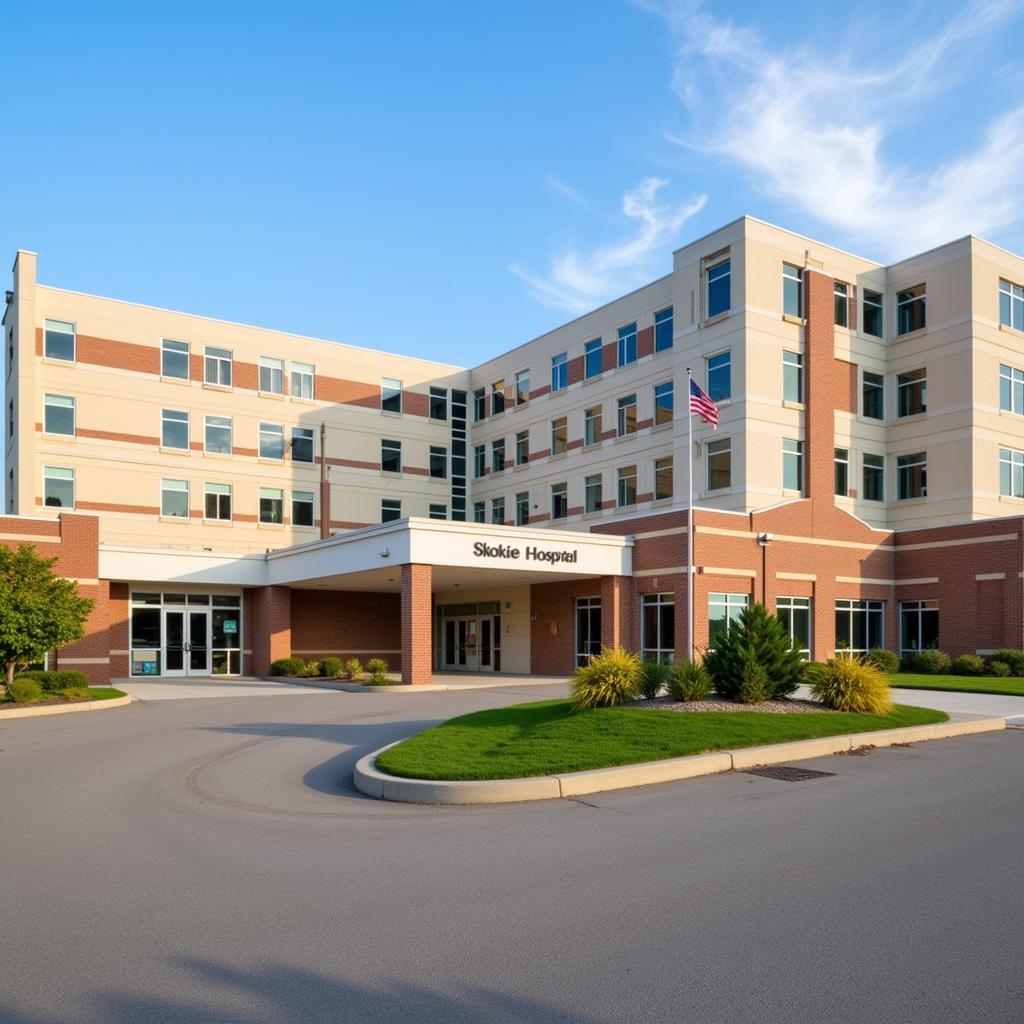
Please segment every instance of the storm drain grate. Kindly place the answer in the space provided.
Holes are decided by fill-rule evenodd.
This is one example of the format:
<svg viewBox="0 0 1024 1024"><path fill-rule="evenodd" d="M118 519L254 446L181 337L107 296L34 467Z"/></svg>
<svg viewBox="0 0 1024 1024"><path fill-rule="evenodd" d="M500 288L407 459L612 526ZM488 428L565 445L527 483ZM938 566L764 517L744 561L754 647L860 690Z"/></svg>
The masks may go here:
<svg viewBox="0 0 1024 1024"><path fill-rule="evenodd" d="M790 782L803 781L833 776L835 773L807 769L790 766L764 766L744 770L744 773Z"/></svg>

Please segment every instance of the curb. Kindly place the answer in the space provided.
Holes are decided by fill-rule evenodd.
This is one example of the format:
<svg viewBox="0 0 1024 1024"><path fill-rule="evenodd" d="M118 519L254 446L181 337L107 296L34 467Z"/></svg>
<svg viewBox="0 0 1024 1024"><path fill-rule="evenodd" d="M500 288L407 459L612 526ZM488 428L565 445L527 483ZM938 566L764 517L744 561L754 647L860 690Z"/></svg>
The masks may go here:
<svg viewBox="0 0 1024 1024"><path fill-rule="evenodd" d="M361 758L355 766L353 780L355 787L367 796L401 802L457 805L518 802L571 797L685 779L760 766L814 758L845 752L863 745L880 747L1003 730L1008 726L1004 717L952 716L947 722L871 732L864 732L736 749L572 773L516 779L476 781L445 781L399 778L376 769L376 757L404 740L396 741Z"/></svg>
<svg viewBox="0 0 1024 1024"><path fill-rule="evenodd" d="M130 694L122 697L66 704L50 705L39 707L28 706L23 708L16 708L0 712L0 725L7 719L37 717L100 710L125 706L136 700Z"/></svg>

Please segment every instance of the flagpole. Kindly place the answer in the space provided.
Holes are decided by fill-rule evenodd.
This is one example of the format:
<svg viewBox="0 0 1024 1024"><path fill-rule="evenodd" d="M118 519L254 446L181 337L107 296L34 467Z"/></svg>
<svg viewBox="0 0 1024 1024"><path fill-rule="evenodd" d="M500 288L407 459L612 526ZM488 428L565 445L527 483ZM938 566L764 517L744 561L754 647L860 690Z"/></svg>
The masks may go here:
<svg viewBox="0 0 1024 1024"><path fill-rule="evenodd" d="M691 390L692 372L688 366L687 370L688 384L687 388L688 436L688 494L687 517L687 588L688 660L692 663L694 655L694 610L693 594L694 584L693 539L694 522L693 517L693 466L694 462L693 443L693 429L691 399Z"/></svg>

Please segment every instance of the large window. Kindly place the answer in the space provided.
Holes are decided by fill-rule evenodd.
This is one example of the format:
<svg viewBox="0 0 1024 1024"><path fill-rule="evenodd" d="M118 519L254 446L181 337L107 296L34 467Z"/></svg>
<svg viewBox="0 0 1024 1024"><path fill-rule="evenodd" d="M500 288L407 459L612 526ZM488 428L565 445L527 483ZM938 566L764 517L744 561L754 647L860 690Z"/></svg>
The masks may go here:
<svg viewBox="0 0 1024 1024"><path fill-rule="evenodd" d="M440 479L446 479L448 475L448 450L443 446L430 446L429 453L429 474L431 478Z"/></svg>
<svg viewBox="0 0 1024 1024"><path fill-rule="evenodd" d="M839 282L834 282L834 323L838 326L845 327L849 327L849 288L847 284Z"/></svg>
<svg viewBox="0 0 1024 1024"><path fill-rule="evenodd" d="M486 503L483 501L475 501L473 504L473 521L477 523L486 523Z"/></svg>
<svg viewBox="0 0 1024 1024"><path fill-rule="evenodd" d="M908 653L931 649L937 649L939 645L939 609L938 602L933 600L900 602L900 653Z"/></svg>
<svg viewBox="0 0 1024 1024"><path fill-rule="evenodd" d="M290 368L290 393L292 397L310 400L314 399L314 381L315 373L313 365L299 362L292 362Z"/></svg>
<svg viewBox="0 0 1024 1024"><path fill-rule="evenodd" d="M634 322L623 327L618 330L618 366L622 367L633 363L637 360L637 326Z"/></svg>
<svg viewBox="0 0 1024 1024"><path fill-rule="evenodd" d="M884 647L884 602L880 601L837 599L835 609L835 646L837 650L858 653L865 653L875 647Z"/></svg>
<svg viewBox="0 0 1024 1024"><path fill-rule="evenodd" d="M73 469L53 467L45 467L43 481L43 500L45 506L50 507L74 508L75 502L75 477Z"/></svg>
<svg viewBox="0 0 1024 1024"><path fill-rule="evenodd" d="M782 272L783 284L783 314L801 319L803 315L802 290L802 268L784 263Z"/></svg>
<svg viewBox="0 0 1024 1024"><path fill-rule="evenodd" d="M500 525L504 525L505 519L505 501L504 497L496 497L491 500L491 520L492 524Z"/></svg>
<svg viewBox="0 0 1024 1024"><path fill-rule="evenodd" d="M1024 331L1024 288L1005 280L999 280L999 300L1000 324Z"/></svg>
<svg viewBox="0 0 1024 1024"><path fill-rule="evenodd" d="M232 421L230 417L226 417L207 415L205 419L205 449L206 453L225 454L231 455L232 451Z"/></svg>
<svg viewBox="0 0 1024 1024"><path fill-rule="evenodd" d="M261 356L259 360L259 391L265 394L284 395L284 363L281 359Z"/></svg>
<svg viewBox="0 0 1024 1024"><path fill-rule="evenodd" d="M486 418L486 396L485 389L481 388L474 391L473 398L474 422L480 422Z"/></svg>
<svg viewBox="0 0 1024 1024"><path fill-rule="evenodd" d="M172 517L189 518L189 486L187 480L169 479L162 479L161 484L161 516Z"/></svg>
<svg viewBox="0 0 1024 1024"><path fill-rule="evenodd" d="M601 510L603 498L603 479L601 474L595 474L586 477L584 483L584 512L589 513L594 513Z"/></svg>
<svg viewBox="0 0 1024 1024"><path fill-rule="evenodd" d="M567 485L564 481L556 484L551 485L551 519L557 520L566 518L568 513L567 496Z"/></svg>
<svg viewBox="0 0 1024 1024"><path fill-rule="evenodd" d="M381 411L396 413L402 413L402 381L397 379L383 378L381 384Z"/></svg>
<svg viewBox="0 0 1024 1024"><path fill-rule="evenodd" d="M586 380L599 376L602 372L603 363L602 340L599 338L587 342L584 347L584 373Z"/></svg>
<svg viewBox="0 0 1024 1024"><path fill-rule="evenodd" d="M999 452L999 473L1000 495L1019 498L1024 498L1024 452L1001 448Z"/></svg>
<svg viewBox="0 0 1024 1024"><path fill-rule="evenodd" d="M897 499L904 500L927 496L927 453L915 453L897 457Z"/></svg>
<svg viewBox="0 0 1024 1024"><path fill-rule="evenodd" d="M617 472L617 507L621 508L635 506L637 499L637 469L636 464L624 467L620 467Z"/></svg>
<svg viewBox="0 0 1024 1024"><path fill-rule="evenodd" d="M659 425L672 422L674 415L674 382L670 380L654 386L654 425Z"/></svg>
<svg viewBox="0 0 1024 1024"><path fill-rule="evenodd" d="M798 440L784 439L782 443L783 457L783 486L784 490L803 492L803 442Z"/></svg>
<svg viewBox="0 0 1024 1024"><path fill-rule="evenodd" d="M584 444L588 446L597 444L602 440L603 420L602 407L598 406L584 410Z"/></svg>
<svg viewBox="0 0 1024 1024"><path fill-rule="evenodd" d="M291 457L293 462L310 464L314 462L314 437L312 428L293 427L291 431Z"/></svg>
<svg viewBox="0 0 1024 1024"><path fill-rule="evenodd" d="M491 443L491 460L492 474L503 472L505 465L505 437L493 439Z"/></svg>
<svg viewBox="0 0 1024 1024"><path fill-rule="evenodd" d="M386 439L381 439L381 469L386 472L396 473L400 473L402 468L402 445L400 440Z"/></svg>
<svg viewBox="0 0 1024 1024"><path fill-rule="evenodd" d="M161 432L161 444L163 448L188 451L190 445L189 436L189 414L183 411L164 409L162 413Z"/></svg>
<svg viewBox="0 0 1024 1024"><path fill-rule="evenodd" d="M491 383L491 412L493 416L502 413L505 408L505 402L504 379Z"/></svg>
<svg viewBox="0 0 1024 1024"><path fill-rule="evenodd" d="M232 492L231 485L220 483L206 483L204 489L204 518L213 521L230 521L232 517L231 505L232 501Z"/></svg>
<svg viewBox="0 0 1024 1024"><path fill-rule="evenodd" d="M802 403L804 399L804 381L803 356L799 353L783 351L783 400L794 403Z"/></svg>
<svg viewBox="0 0 1024 1024"><path fill-rule="evenodd" d="M44 398L44 433L54 435L75 436L75 401L74 397L46 394Z"/></svg>
<svg viewBox="0 0 1024 1024"><path fill-rule="evenodd" d="M402 516L401 501L394 499L381 499L381 523L399 520Z"/></svg>
<svg viewBox="0 0 1024 1024"><path fill-rule="evenodd" d="M633 393L617 400L617 435L621 437L635 433L637 428L637 395Z"/></svg>
<svg viewBox="0 0 1024 1024"><path fill-rule="evenodd" d="M743 609L748 605L748 594L730 593L709 593L708 598L708 646L713 649L717 638L725 633L738 618Z"/></svg>
<svg viewBox="0 0 1024 1024"><path fill-rule="evenodd" d="M811 602L809 597L783 597L779 596L776 601L776 615L782 621L787 633L805 658L810 658L811 636L810 620L811 610Z"/></svg>
<svg viewBox="0 0 1024 1024"><path fill-rule="evenodd" d="M73 323L46 319L44 323L44 354L46 358L65 361L74 361L76 353L76 329ZM187 345L186 344L185 373L186 380L188 375Z"/></svg>
<svg viewBox="0 0 1024 1024"><path fill-rule="evenodd" d="M260 459L283 460L285 451L285 438L283 425L260 422L259 427L259 447L258 451Z"/></svg>
<svg viewBox="0 0 1024 1024"><path fill-rule="evenodd" d="M528 492L520 492L515 495L515 521L517 526L526 526L529 522L529 496Z"/></svg>
<svg viewBox="0 0 1024 1024"><path fill-rule="evenodd" d="M642 600L641 640L642 650L642 657L646 660L668 663L674 659L675 651L675 607L674 594L670 593L644 594Z"/></svg>
<svg viewBox="0 0 1024 1024"><path fill-rule="evenodd" d="M670 306L654 313L654 349L656 353L670 349L673 345L673 307Z"/></svg>
<svg viewBox="0 0 1024 1024"><path fill-rule="evenodd" d="M259 488L259 523L283 525L283 490L278 488Z"/></svg>
<svg viewBox="0 0 1024 1024"><path fill-rule="evenodd" d="M529 401L530 395L530 372L528 368L517 372L515 376L515 397L516 405L524 405Z"/></svg>
<svg viewBox="0 0 1024 1024"><path fill-rule="evenodd" d="M1024 371L1001 363L999 384L1000 388L1000 409L1019 414L1024 414Z"/></svg>
<svg viewBox="0 0 1024 1024"><path fill-rule="evenodd" d="M731 262L727 259L712 266L707 267L705 272L706 286L706 318L710 319L731 309Z"/></svg>
<svg viewBox="0 0 1024 1024"><path fill-rule="evenodd" d="M897 375L897 416L902 417L926 413L927 409L927 381L926 370L922 368Z"/></svg>
<svg viewBox="0 0 1024 1024"><path fill-rule="evenodd" d="M731 438L721 438L706 443L707 465L707 491L713 491L731 487Z"/></svg>
<svg viewBox="0 0 1024 1024"><path fill-rule="evenodd" d="M189 344L185 342L163 339L161 345L161 375L167 378L188 380L190 375L189 370Z"/></svg>
<svg viewBox="0 0 1024 1024"><path fill-rule="evenodd" d="M884 501L884 455L863 453L863 489L862 498L871 501Z"/></svg>
<svg viewBox="0 0 1024 1024"><path fill-rule="evenodd" d="M567 353L562 353L552 357L551 374L551 391L555 392L566 389L568 385L568 360Z"/></svg>
<svg viewBox="0 0 1024 1024"><path fill-rule="evenodd" d="M291 521L293 526L302 527L312 527L314 523L314 495L313 491L294 490L292 494L291 513Z"/></svg>
<svg viewBox="0 0 1024 1024"><path fill-rule="evenodd" d="M589 664L591 658L599 654L601 650L601 597L583 597L576 599L576 667L582 667Z"/></svg>
<svg viewBox="0 0 1024 1024"><path fill-rule="evenodd" d="M926 298L925 285L921 284L897 293L897 335L903 335L919 329L923 329L926 325Z"/></svg>
<svg viewBox="0 0 1024 1024"><path fill-rule="evenodd" d="M435 420L446 421L448 417L448 393L447 388L432 386L429 389L429 418Z"/></svg>
<svg viewBox="0 0 1024 1024"><path fill-rule="evenodd" d="M865 334L881 338L884 330L884 324L883 313L884 309L882 293L870 290L864 288L862 307L862 329Z"/></svg>
<svg viewBox="0 0 1024 1024"><path fill-rule="evenodd" d="M474 465L474 478L478 479L483 477L486 472L486 446L482 444L474 445L473 467Z"/></svg>
<svg viewBox="0 0 1024 1024"><path fill-rule="evenodd" d="M527 465L529 461L529 430L521 431L516 434L515 451L515 460L517 466Z"/></svg>
<svg viewBox="0 0 1024 1024"><path fill-rule="evenodd" d="M716 403L731 398L731 351L726 351L707 358L707 370L706 375L708 396Z"/></svg>
<svg viewBox="0 0 1024 1024"><path fill-rule="evenodd" d="M885 416L884 403L884 375L864 370L862 380L862 413L865 418L884 420Z"/></svg>
<svg viewBox="0 0 1024 1024"><path fill-rule="evenodd" d="M229 350L207 346L204 352L204 383L211 385L227 387L232 386L233 372L233 353Z"/></svg>
<svg viewBox="0 0 1024 1024"><path fill-rule="evenodd" d="M567 449L567 418L563 416L555 419L551 421L551 454L556 455L564 453Z"/></svg>
<svg viewBox="0 0 1024 1024"><path fill-rule="evenodd" d="M654 475L655 483L654 496L655 500L670 499L674 494L673 475L673 456L667 456L654 460Z"/></svg>
<svg viewBox="0 0 1024 1024"><path fill-rule="evenodd" d="M834 448L834 493L838 496L847 496L849 489L849 450L845 448Z"/></svg>
<svg viewBox="0 0 1024 1024"><path fill-rule="evenodd" d="M443 503L430 503L428 509L428 519L445 520L448 518L448 512L447 505Z"/></svg>

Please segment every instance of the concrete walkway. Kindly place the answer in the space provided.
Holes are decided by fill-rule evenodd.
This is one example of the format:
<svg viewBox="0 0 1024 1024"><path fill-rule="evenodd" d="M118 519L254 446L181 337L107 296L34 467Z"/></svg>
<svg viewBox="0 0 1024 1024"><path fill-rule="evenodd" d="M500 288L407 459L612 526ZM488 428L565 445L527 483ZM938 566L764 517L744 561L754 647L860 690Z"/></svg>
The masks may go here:
<svg viewBox="0 0 1024 1024"><path fill-rule="evenodd" d="M1024 716L1024 697L963 692L918 690L898 688L894 687L892 691L893 700L897 703L938 709L951 713L956 713L985 716ZM800 687L796 695L809 698L811 693L807 687Z"/></svg>
<svg viewBox="0 0 1024 1024"><path fill-rule="evenodd" d="M309 686L295 686L287 683L250 677L203 677L150 679L139 677L112 679L110 685L124 691L140 701L158 701L176 699L269 696L322 693L323 689L316 686L312 679Z"/></svg>

